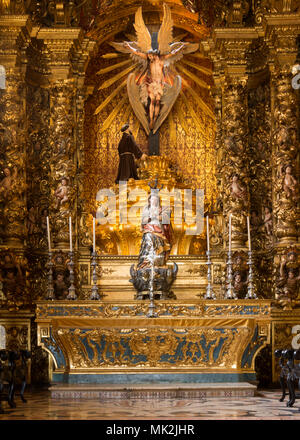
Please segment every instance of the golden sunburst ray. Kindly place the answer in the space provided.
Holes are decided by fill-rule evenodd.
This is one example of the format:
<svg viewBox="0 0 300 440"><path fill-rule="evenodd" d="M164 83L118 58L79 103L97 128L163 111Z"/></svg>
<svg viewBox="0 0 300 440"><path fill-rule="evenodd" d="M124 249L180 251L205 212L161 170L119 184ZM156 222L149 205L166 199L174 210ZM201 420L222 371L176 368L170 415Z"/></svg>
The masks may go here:
<svg viewBox="0 0 300 440"><path fill-rule="evenodd" d="M202 88L209 89L210 87L207 83L200 79L194 74L180 64L180 62L179 61L176 67L195 82Z"/></svg>
<svg viewBox="0 0 300 440"><path fill-rule="evenodd" d="M177 42L182 41L182 39L186 37L188 34L186 31L185 33L183 33L173 38L173 42Z"/></svg>
<svg viewBox="0 0 300 440"><path fill-rule="evenodd" d="M192 104L185 95L184 92L181 92L181 96L185 105L193 119L197 127L197 128L206 139L207 135L207 134L203 128L203 124L201 120L198 117L194 109Z"/></svg>
<svg viewBox="0 0 300 440"><path fill-rule="evenodd" d="M122 108L128 99L127 95L125 95L119 102L117 105L114 109L106 119L103 124L100 130L100 133L102 133L106 130L107 130Z"/></svg>
<svg viewBox="0 0 300 440"><path fill-rule="evenodd" d="M183 63L207 75L212 75L212 69L207 68L192 62L184 58L182 60L181 58L181 63Z"/></svg>
<svg viewBox="0 0 300 440"><path fill-rule="evenodd" d="M127 60L114 64L99 70L97 73L98 75L102 75L124 66L129 64L133 61L131 59L127 59Z"/></svg>
<svg viewBox="0 0 300 440"><path fill-rule="evenodd" d="M198 58L204 60L202 59L207 59L207 57L203 54L200 52L196 52L189 54L190 56Z"/></svg>
<svg viewBox="0 0 300 440"><path fill-rule="evenodd" d="M169 128L169 136L170 140L171 148L174 148L176 144L176 127L175 122L173 117L173 113L172 110L169 114L168 118Z"/></svg>
<svg viewBox="0 0 300 440"><path fill-rule="evenodd" d="M133 127L132 132L135 139L137 138L140 127L140 123L138 119L136 117L133 125Z"/></svg>
<svg viewBox="0 0 300 440"><path fill-rule="evenodd" d="M177 108L176 114L179 120L179 122L181 126L187 135L190 132L186 123L184 112L182 110L182 105L184 105L183 99L181 97L182 94L180 93L179 97L177 100L176 106ZM188 108L187 109L188 111Z"/></svg>
<svg viewBox="0 0 300 440"><path fill-rule="evenodd" d="M114 52L116 53L108 53L101 55L102 58L107 59L111 59L121 57L126 55L122 53L118 53Z"/></svg>
<svg viewBox="0 0 300 440"><path fill-rule="evenodd" d="M119 85L102 103L98 106L94 113L94 115L96 115L105 108L120 91L126 86L127 80L128 79L124 79Z"/></svg>
<svg viewBox="0 0 300 440"><path fill-rule="evenodd" d="M136 68L137 64L136 62L135 64L133 64L126 69L123 70L113 77L104 82L99 88L99 90L103 90L103 89L107 88L126 75Z"/></svg>
<svg viewBox="0 0 300 440"><path fill-rule="evenodd" d="M188 86L188 85L184 79L183 80L183 85L184 83L187 87L185 89L195 100L199 106L204 112L206 114L215 121L215 115L213 111L203 100L195 91L192 87Z"/></svg>
<svg viewBox="0 0 300 440"><path fill-rule="evenodd" d="M123 125L123 124L128 122L130 114L132 114L132 109L130 105L128 105L125 110L122 116L121 121L121 125Z"/></svg>

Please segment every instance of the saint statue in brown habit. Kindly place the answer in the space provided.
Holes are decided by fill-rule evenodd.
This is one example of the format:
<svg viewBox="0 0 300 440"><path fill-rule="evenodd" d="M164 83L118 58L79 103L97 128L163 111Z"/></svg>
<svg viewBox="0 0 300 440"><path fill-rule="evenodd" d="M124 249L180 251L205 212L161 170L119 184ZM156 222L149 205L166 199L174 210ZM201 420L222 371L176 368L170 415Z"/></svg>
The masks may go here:
<svg viewBox="0 0 300 440"><path fill-rule="evenodd" d="M138 180L137 169L136 165L135 160L140 158L144 160L146 156L139 148L130 130L129 124L126 124L120 129L123 134L118 146L119 160L119 165L118 174L115 182L117 183L120 181L127 181L131 178Z"/></svg>

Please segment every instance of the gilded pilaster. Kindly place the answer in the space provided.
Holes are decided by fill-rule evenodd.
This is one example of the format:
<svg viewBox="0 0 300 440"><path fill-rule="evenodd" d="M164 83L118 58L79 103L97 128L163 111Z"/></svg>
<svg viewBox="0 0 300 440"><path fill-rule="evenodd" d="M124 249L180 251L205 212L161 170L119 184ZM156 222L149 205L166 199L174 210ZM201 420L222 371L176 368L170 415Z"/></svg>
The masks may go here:
<svg viewBox="0 0 300 440"><path fill-rule="evenodd" d="M297 104L296 91L292 86L292 68L295 63L297 54L297 45L296 40L300 30L299 19L299 14L285 13L271 17L267 15L264 20L265 34L265 39L270 49L271 94L271 101L273 109L273 117L271 134L272 144L272 187L273 221L275 244L273 271L273 289L278 306L288 309L296 307L296 299L299 292L298 278L299 266L297 252L297 242L298 238L297 221L299 214L299 191L298 187L299 161L298 151L299 147L298 129L299 123L299 114L297 114Z"/></svg>
<svg viewBox="0 0 300 440"><path fill-rule="evenodd" d="M230 213L232 217L232 248L245 248L247 236L246 218L250 210L248 139L248 98L247 51L253 39L257 38L257 34L254 29L239 27L235 28L218 28L214 30L211 41L208 42L211 49L211 55L215 63L215 77L222 88L222 153L219 167L220 185L222 197L223 213L226 219L226 236L228 231L228 220Z"/></svg>
<svg viewBox="0 0 300 440"><path fill-rule="evenodd" d="M84 74L89 53L95 43L91 42L83 37L83 31L79 28L63 27L54 27L50 29L43 28L39 30L37 38L42 40L47 49L48 66L50 70L49 77L50 139L51 154L50 163L50 186L51 190L50 205L50 212L55 246L59 248L68 248L69 238L69 228L68 217L72 215L73 236L77 236L78 227L83 210L81 194L81 177L83 162L83 135L84 101L85 96L84 87Z"/></svg>
<svg viewBox="0 0 300 440"><path fill-rule="evenodd" d="M72 216L73 229L75 223L76 189L75 185L76 165L76 140L75 133L76 119L75 96L75 79L72 74L70 59L70 50L80 33L80 28L53 28L47 29L43 28L38 31L37 38L43 41L46 48L45 53L47 53L49 72L49 100L50 132L49 140L51 153L49 160L50 170L49 176L50 192L49 215L51 219L51 226L55 246L59 248L68 248L69 234L68 217Z"/></svg>

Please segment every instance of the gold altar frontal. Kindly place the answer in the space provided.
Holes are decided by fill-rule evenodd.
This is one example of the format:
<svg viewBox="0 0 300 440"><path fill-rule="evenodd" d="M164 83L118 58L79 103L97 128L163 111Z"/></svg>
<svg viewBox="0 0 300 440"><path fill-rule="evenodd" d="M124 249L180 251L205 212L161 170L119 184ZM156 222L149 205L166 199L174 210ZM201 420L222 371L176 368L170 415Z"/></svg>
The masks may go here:
<svg viewBox="0 0 300 440"><path fill-rule="evenodd" d="M149 301L50 301L41 301L37 303L36 318L38 329L38 343L51 354L54 362L53 382L60 382L72 384L89 383L160 383L247 382L256 380L254 363L256 355L270 341L271 309L269 300L198 300L190 301L163 301L155 302L156 318L148 318Z"/></svg>

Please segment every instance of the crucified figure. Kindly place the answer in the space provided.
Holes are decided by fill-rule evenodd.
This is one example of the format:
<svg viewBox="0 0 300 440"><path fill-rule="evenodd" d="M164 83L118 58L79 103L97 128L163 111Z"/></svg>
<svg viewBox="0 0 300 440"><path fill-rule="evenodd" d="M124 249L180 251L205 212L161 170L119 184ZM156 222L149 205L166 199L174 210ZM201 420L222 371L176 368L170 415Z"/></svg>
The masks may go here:
<svg viewBox="0 0 300 440"><path fill-rule="evenodd" d="M166 60L174 56L178 52L180 52L185 45L184 43L166 55L161 55L159 50L155 49L151 49L146 53L140 51L131 46L129 42L123 42L124 47L129 49L133 54L147 61L147 70L144 79L147 89L148 97L150 98L149 115L149 126L152 130L160 111L160 105L163 94L164 85L165 81L164 68Z"/></svg>
<svg viewBox="0 0 300 440"><path fill-rule="evenodd" d="M108 43L120 52L130 54L136 65L135 71L129 74L127 80L127 90L130 103L136 116L142 125L147 135L155 135L157 131L167 117L173 106L181 90L181 79L176 70L172 65L181 59L184 55L197 51L199 47L199 43L180 42L173 38L173 22L170 7L164 3L163 6L163 21L157 34L151 34L144 22L142 14L142 7L138 8L135 15L135 21L133 25L136 32L136 41L114 42Z"/></svg>

